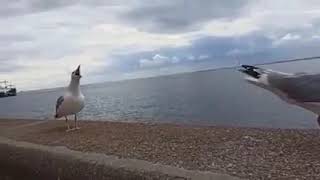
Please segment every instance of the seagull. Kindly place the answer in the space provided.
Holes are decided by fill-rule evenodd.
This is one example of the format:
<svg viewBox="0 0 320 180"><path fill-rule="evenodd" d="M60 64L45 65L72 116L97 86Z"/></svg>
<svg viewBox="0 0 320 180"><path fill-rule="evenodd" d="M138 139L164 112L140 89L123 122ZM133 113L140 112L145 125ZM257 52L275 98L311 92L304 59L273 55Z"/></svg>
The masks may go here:
<svg viewBox="0 0 320 180"><path fill-rule="evenodd" d="M61 96L57 99L56 106L56 112L55 116L56 120L58 118L65 117L67 128L66 132L73 130L81 129L77 126L77 113L79 113L84 107L84 95L81 93L80 88L80 80L82 76L80 74L80 65L79 65L76 70L72 72L71 76L71 80L66 92L63 96ZM74 128L70 129L70 127L68 121L68 117L66 117L70 115L74 115Z"/></svg>
<svg viewBox="0 0 320 180"><path fill-rule="evenodd" d="M242 69L238 70L242 72L249 76L244 78L250 83L255 85L259 87L270 91L279 97L284 101L290 104L302 107L303 108L314 113L318 116L317 120L320 127L320 74L294 73L294 74L275 71L270 69L264 69L259 67L248 65L242 65Z"/></svg>

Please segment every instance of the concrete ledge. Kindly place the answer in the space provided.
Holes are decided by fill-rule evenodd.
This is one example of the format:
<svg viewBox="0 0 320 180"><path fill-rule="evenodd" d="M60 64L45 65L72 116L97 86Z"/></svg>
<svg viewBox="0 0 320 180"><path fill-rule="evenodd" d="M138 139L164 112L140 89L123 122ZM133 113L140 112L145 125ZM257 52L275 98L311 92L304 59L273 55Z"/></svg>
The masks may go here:
<svg viewBox="0 0 320 180"><path fill-rule="evenodd" d="M201 180L238 180L240 179L228 175L218 174L207 172L192 171L165 165L155 164L142 160L124 159L120 159L114 156L108 156L104 154L78 152L80 151L74 151L64 147L52 147L24 142L20 142L0 137L0 178L6 178L7 180L24 179L37 180L35 179L60 180L86 180L115 179L119 180L130 179L153 179L180 180L184 179Z"/></svg>

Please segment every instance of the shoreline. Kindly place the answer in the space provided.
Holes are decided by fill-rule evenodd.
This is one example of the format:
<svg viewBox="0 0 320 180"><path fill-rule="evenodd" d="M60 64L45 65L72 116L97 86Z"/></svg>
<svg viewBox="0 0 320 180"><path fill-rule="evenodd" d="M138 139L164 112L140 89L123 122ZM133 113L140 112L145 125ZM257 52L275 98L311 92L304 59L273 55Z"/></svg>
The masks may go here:
<svg viewBox="0 0 320 180"><path fill-rule="evenodd" d="M185 122L167 121L162 121L140 120L142 119L136 120L120 120L100 119L78 119L78 122L99 123L119 123L130 124L155 125L159 125L178 126L183 127L204 128L213 128L234 129L260 130L275 131L289 131L293 130L302 131L320 131L320 127L316 126L312 128L300 127L302 128L292 128L270 127L248 126L242 125L244 126L236 125L214 125L210 123L207 124L203 123L199 123L196 121ZM46 121L58 121L65 122L65 120L64 119L36 118L13 118L9 117L1 118L0 116L0 124L2 120L3 121L17 121L21 122ZM71 124L75 121L73 119L69 119L69 123Z"/></svg>
<svg viewBox="0 0 320 180"><path fill-rule="evenodd" d="M210 171L210 172L227 174L246 179L278 179L283 178L296 179L315 179L320 176L320 131L316 129L285 129L263 128L232 127L183 125L168 123L115 122L103 121L79 121L81 129L79 131L65 132L65 121L61 120L0 119L0 136L19 141L23 141L50 146L65 146L70 149L85 152L92 152L118 156L118 157L136 159L184 168L190 170Z"/></svg>

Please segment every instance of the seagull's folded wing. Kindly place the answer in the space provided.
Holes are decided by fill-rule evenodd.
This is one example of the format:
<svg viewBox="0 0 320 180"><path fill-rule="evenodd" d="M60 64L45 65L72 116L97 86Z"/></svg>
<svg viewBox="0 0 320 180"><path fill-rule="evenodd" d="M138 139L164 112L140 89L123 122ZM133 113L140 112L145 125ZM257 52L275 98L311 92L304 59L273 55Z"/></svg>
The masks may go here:
<svg viewBox="0 0 320 180"><path fill-rule="evenodd" d="M65 97L61 96L57 99L56 106L56 113L63 102L64 100L64 98Z"/></svg>
<svg viewBox="0 0 320 180"><path fill-rule="evenodd" d="M289 76L282 76L274 74L269 76L268 79L269 82L272 87L277 89L281 91L286 94L289 98L294 99L299 102L320 102L320 74L308 75L304 74Z"/></svg>

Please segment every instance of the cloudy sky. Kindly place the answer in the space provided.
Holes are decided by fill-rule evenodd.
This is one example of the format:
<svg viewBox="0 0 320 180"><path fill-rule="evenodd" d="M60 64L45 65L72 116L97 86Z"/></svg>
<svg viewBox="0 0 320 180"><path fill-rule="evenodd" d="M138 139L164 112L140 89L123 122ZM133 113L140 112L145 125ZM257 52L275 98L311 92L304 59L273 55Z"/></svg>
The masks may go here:
<svg viewBox="0 0 320 180"><path fill-rule="evenodd" d="M215 0L110 0L102 2L101 0L0 0L0 79L6 79L12 81L22 90L27 90L65 86L69 80L69 74L78 64L82 65L84 77L82 83L90 83L152 76L226 66L235 65L239 62L244 63L253 63L300 57L319 55L320 45L320 0L267 0L229 0L225 1Z"/></svg>

